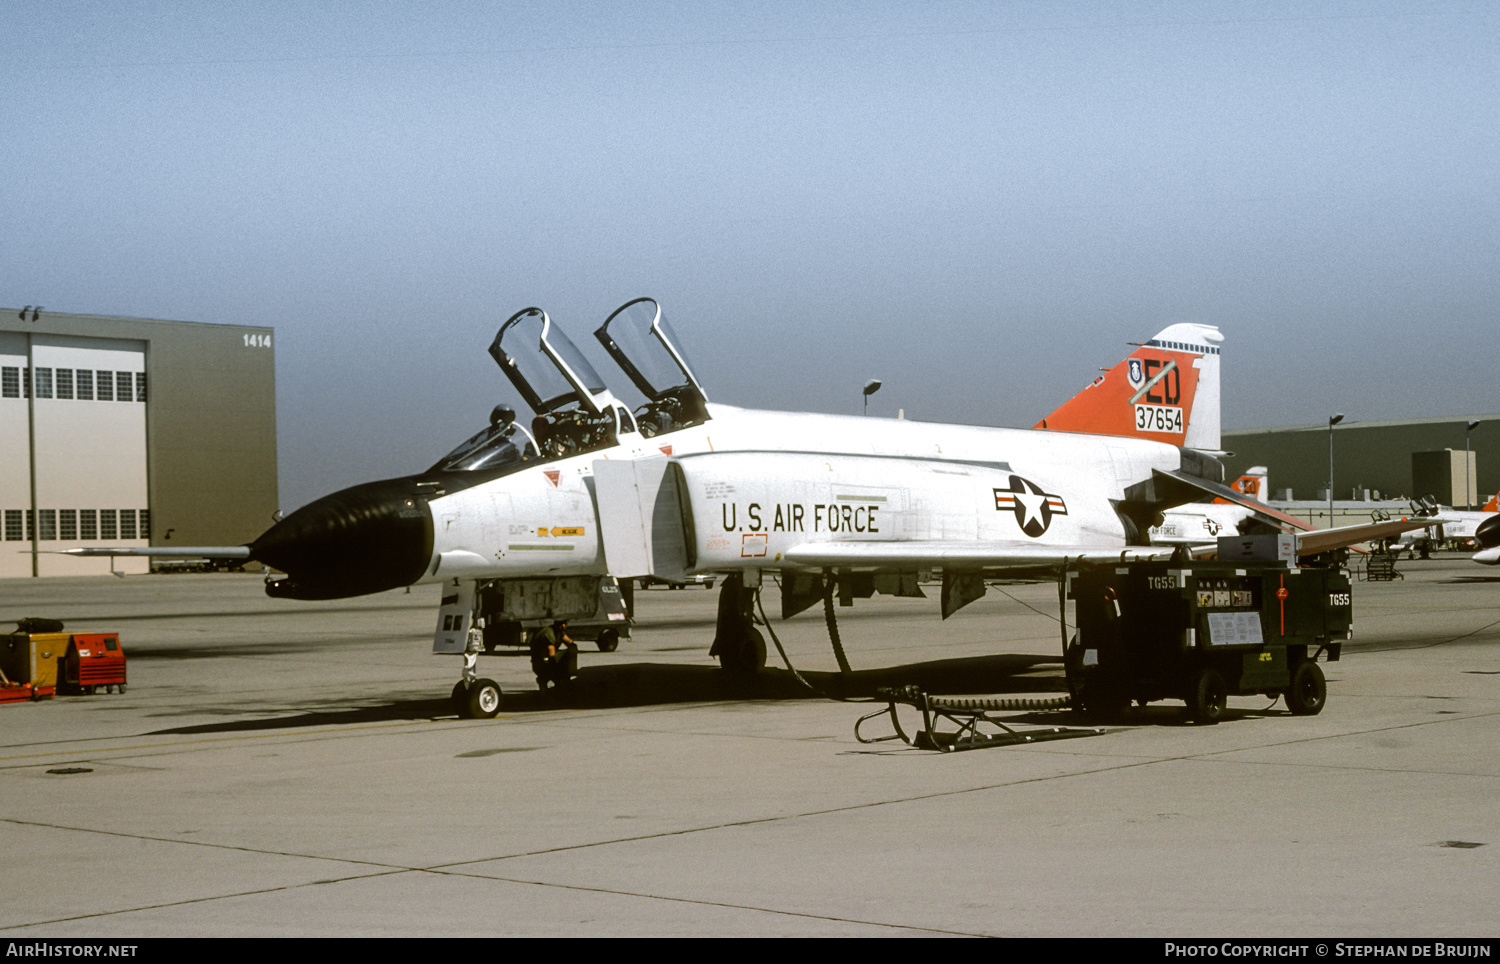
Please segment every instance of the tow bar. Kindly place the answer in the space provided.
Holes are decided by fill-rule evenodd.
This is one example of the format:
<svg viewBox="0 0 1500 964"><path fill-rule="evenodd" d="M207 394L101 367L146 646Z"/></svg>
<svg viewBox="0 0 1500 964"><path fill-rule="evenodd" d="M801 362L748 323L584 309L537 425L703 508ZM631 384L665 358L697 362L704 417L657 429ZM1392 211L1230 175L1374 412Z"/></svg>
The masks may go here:
<svg viewBox="0 0 1500 964"><path fill-rule="evenodd" d="M1068 697L1049 700L1031 699L966 699L931 696L915 685L882 688L876 691L877 698L887 702L887 707L860 718L855 724L855 736L860 743L871 744L899 739L914 748L947 752L1103 735L1108 731L1102 728L1071 728L1057 727L1017 730L991 714L998 711L1062 709L1068 705ZM922 729L909 736L902 726L897 711L898 704L913 706L922 714ZM861 732L861 725L884 714L888 715L894 732L885 736L867 737Z"/></svg>

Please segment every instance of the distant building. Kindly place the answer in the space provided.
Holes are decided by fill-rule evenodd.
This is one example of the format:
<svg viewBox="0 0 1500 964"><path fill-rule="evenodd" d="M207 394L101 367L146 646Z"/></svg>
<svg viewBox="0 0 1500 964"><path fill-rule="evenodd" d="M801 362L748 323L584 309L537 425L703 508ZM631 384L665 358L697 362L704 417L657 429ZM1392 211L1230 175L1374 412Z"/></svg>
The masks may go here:
<svg viewBox="0 0 1500 964"><path fill-rule="evenodd" d="M273 328L2 309L0 313L0 577L97 574L109 571L109 559L81 559L44 552L77 546L230 545L251 541L269 526L278 506ZM117 571L146 572L145 559L116 559Z"/></svg>
<svg viewBox="0 0 1500 964"><path fill-rule="evenodd" d="M1466 482L1476 509L1500 488L1500 414L1369 422L1345 421L1333 428L1333 495L1336 500L1392 498L1413 499L1432 494L1442 504L1463 506ZM1254 465L1267 465L1271 498L1283 499L1288 488L1296 500L1326 500L1329 481L1329 428L1325 425L1227 431L1222 434L1222 447L1234 454L1223 459L1230 479ZM1465 425L1475 417L1482 423L1469 434L1473 471L1466 481L1464 463Z"/></svg>

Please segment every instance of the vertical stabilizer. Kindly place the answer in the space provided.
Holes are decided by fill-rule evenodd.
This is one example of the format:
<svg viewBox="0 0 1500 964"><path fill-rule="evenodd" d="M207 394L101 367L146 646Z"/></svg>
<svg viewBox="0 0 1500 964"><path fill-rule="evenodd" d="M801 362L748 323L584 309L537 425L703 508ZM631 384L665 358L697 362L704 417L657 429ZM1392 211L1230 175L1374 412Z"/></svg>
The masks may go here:
<svg viewBox="0 0 1500 964"><path fill-rule="evenodd" d="M1220 345L1224 337L1216 327L1196 324L1177 324L1166 328L1036 425L1038 429L1131 437L1161 441L1212 452L1220 451Z"/></svg>
<svg viewBox="0 0 1500 964"><path fill-rule="evenodd" d="M1231 488L1250 496L1258 502L1264 504L1268 504L1268 469L1264 466L1256 466L1249 469L1231 484ZM1231 504L1227 499L1215 498L1214 503Z"/></svg>

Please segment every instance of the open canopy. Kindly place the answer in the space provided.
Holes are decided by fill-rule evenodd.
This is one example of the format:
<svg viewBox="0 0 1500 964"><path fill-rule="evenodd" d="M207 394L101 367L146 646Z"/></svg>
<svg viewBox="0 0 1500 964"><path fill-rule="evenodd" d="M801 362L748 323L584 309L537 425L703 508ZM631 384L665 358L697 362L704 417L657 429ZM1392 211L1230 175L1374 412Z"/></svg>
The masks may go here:
<svg viewBox="0 0 1500 964"><path fill-rule="evenodd" d="M515 314L501 327L488 351L537 415L549 413L574 403L596 415L610 411L614 401L600 376L566 335L552 324L544 310L532 307Z"/></svg>
<svg viewBox="0 0 1500 964"><path fill-rule="evenodd" d="M708 421L707 399L657 302L650 298L638 298L617 309L595 333L596 338L649 401L635 416L643 434L657 434Z"/></svg>

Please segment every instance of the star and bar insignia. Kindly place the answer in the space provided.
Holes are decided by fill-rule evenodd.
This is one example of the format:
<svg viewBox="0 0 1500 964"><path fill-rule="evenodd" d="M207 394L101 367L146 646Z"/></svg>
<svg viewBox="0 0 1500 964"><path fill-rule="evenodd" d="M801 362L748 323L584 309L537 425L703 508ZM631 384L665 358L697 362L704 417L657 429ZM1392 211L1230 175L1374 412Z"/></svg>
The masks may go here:
<svg viewBox="0 0 1500 964"><path fill-rule="evenodd" d="M1037 538L1044 534L1050 526L1053 516L1068 514L1065 502L1061 495L1048 494L1035 484L1017 475L1011 475L1009 488L993 488L996 511L1013 510L1018 525L1027 536Z"/></svg>

